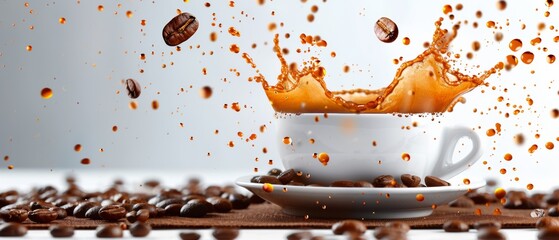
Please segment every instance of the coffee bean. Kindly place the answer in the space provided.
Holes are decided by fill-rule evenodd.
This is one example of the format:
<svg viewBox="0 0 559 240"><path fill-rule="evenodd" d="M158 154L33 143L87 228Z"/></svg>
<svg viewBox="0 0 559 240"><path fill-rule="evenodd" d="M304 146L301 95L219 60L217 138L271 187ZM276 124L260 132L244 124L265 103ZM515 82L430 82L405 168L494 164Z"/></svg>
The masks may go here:
<svg viewBox="0 0 559 240"><path fill-rule="evenodd" d="M164 209L169 205L174 204L178 204L183 205L185 203L182 199L178 198L171 198L173 199L169 199L163 200L161 201L156 204L155 203L156 208L164 208Z"/></svg>
<svg viewBox="0 0 559 240"><path fill-rule="evenodd" d="M24 226L18 223L12 222L8 223L5 223L0 225L0 236L3 237L21 237L27 234L27 228Z"/></svg>
<svg viewBox="0 0 559 240"><path fill-rule="evenodd" d="M188 13L184 12L175 17L167 23L163 29L162 35L164 40L167 45L172 46L176 46L187 40L198 30L199 24L196 18L192 15Z"/></svg>
<svg viewBox="0 0 559 240"><path fill-rule="evenodd" d="M217 240L232 240L237 238L239 234L239 229L235 228L215 228L212 233L212 236Z"/></svg>
<svg viewBox="0 0 559 240"><path fill-rule="evenodd" d="M73 236L74 234L74 228L70 226L57 225L53 225L49 227L49 230L52 237L57 238L68 238Z"/></svg>
<svg viewBox="0 0 559 240"><path fill-rule="evenodd" d="M126 85L126 89L130 98L135 99L139 97L141 93L141 88L139 83L134 79L127 79L125 83Z"/></svg>
<svg viewBox="0 0 559 240"><path fill-rule="evenodd" d="M362 235L367 229L366 225L361 221L355 220L345 220L337 222L336 223L332 225L332 229L333 233L337 235L348 234L355 234Z"/></svg>
<svg viewBox="0 0 559 240"><path fill-rule="evenodd" d="M474 201L467 197L462 196L457 199L452 201L448 204L450 207L465 208L471 208L475 206L475 205Z"/></svg>
<svg viewBox="0 0 559 240"><path fill-rule="evenodd" d="M56 212L51 211L47 209L37 209L30 212L29 211L28 217L31 221L39 223L48 223L53 221L57 219L58 215Z"/></svg>
<svg viewBox="0 0 559 240"><path fill-rule="evenodd" d="M443 225L443 228L445 232L468 232L469 230L469 226L465 222L458 220L448 220L450 221L446 221Z"/></svg>
<svg viewBox="0 0 559 240"><path fill-rule="evenodd" d="M282 172L282 170L275 168L270 169L267 173L267 175L274 176L278 177Z"/></svg>
<svg viewBox="0 0 559 240"><path fill-rule="evenodd" d="M401 231L405 233L409 232L410 228L411 229L409 225L407 223L395 221L393 222L389 222L385 224L385 227L392 228Z"/></svg>
<svg viewBox="0 0 559 240"><path fill-rule="evenodd" d="M500 232L498 228L494 228L488 227L490 228L484 228L478 231L477 238L479 240L506 240L506 239L505 235Z"/></svg>
<svg viewBox="0 0 559 240"><path fill-rule="evenodd" d="M278 184L282 184L278 178L274 176L264 175L257 177L256 179L256 183L261 183Z"/></svg>
<svg viewBox="0 0 559 240"><path fill-rule="evenodd" d="M79 204L77 203L69 203L62 205L60 208L64 209L66 212L67 216L73 216L73 214L75 207Z"/></svg>
<svg viewBox="0 0 559 240"><path fill-rule="evenodd" d="M539 218L545 216L545 210L543 209L533 209L535 210L531 211L530 216L533 218Z"/></svg>
<svg viewBox="0 0 559 240"><path fill-rule="evenodd" d="M180 216L185 217L190 217L197 218L204 217L208 212L208 208L206 204L203 202L207 202L204 200L191 200L181 208L180 212Z"/></svg>
<svg viewBox="0 0 559 240"><path fill-rule="evenodd" d="M100 208L100 209L98 213L101 218L108 221L116 221L122 218L124 218L127 212L125 208L115 205L110 205Z"/></svg>
<svg viewBox="0 0 559 240"><path fill-rule="evenodd" d="M211 198L207 198L207 201L213 205L213 208L215 212L222 213L226 213L231 211L232 209L232 205L230 201L226 199L219 197L209 197Z"/></svg>
<svg viewBox="0 0 559 240"><path fill-rule="evenodd" d="M123 232L122 228L118 225L112 224L106 224L104 225L99 225L96 230L96 234L97 238L122 238L123 236Z"/></svg>
<svg viewBox="0 0 559 240"><path fill-rule="evenodd" d="M89 209L88 210L85 215L86 218L94 220L100 220L102 219L99 214L99 210L102 208L99 204L99 206L95 206Z"/></svg>
<svg viewBox="0 0 559 240"><path fill-rule="evenodd" d="M559 219L550 217L542 217L536 221L536 228L539 229L547 228L552 227L559 227Z"/></svg>
<svg viewBox="0 0 559 240"><path fill-rule="evenodd" d="M82 202L75 207L73 211L73 216L77 218L85 218L85 215L90 208L100 205L98 203L94 202Z"/></svg>
<svg viewBox="0 0 559 240"><path fill-rule="evenodd" d="M277 177L282 184L287 184L293 180L296 176L296 172L292 169L288 169L279 174Z"/></svg>
<svg viewBox="0 0 559 240"><path fill-rule="evenodd" d="M390 227L383 226L375 228L373 235L376 239L406 239L406 234L407 232L403 229Z"/></svg>
<svg viewBox="0 0 559 240"><path fill-rule="evenodd" d="M358 181L354 182L354 187L368 188L372 188L374 187L372 183L365 181Z"/></svg>
<svg viewBox="0 0 559 240"><path fill-rule="evenodd" d="M49 208L49 210L57 213L57 219L63 219L67 217L67 213L65 209L58 207L51 207L53 208Z"/></svg>
<svg viewBox="0 0 559 240"><path fill-rule="evenodd" d="M10 209L8 210L0 210L0 217L3 221L8 222L15 222L20 223L24 221L28 218L28 211L23 209Z"/></svg>
<svg viewBox="0 0 559 240"><path fill-rule="evenodd" d="M481 221L474 223L474 228L478 230L485 228L493 228L499 230L497 229L501 229L501 223L493 220L488 220L484 221Z"/></svg>
<svg viewBox="0 0 559 240"><path fill-rule="evenodd" d="M131 211L126 213L125 217L127 220L127 221L131 223L135 223L137 221L136 212L137 211Z"/></svg>
<svg viewBox="0 0 559 240"><path fill-rule="evenodd" d="M305 240L309 239L313 236L311 232L307 231L299 231L297 232L293 232L286 236L287 240Z"/></svg>
<svg viewBox="0 0 559 240"><path fill-rule="evenodd" d="M545 228L540 230L538 233L537 238L538 236L538 240L555 240L559 239L559 227L548 227L550 228Z"/></svg>
<svg viewBox="0 0 559 240"><path fill-rule="evenodd" d="M165 207L165 215L168 216L179 216L180 214L180 209L182 208L183 204L170 204Z"/></svg>
<svg viewBox="0 0 559 240"><path fill-rule="evenodd" d="M219 186L208 186L205 190L204 195L208 197L219 196L223 193L222 188Z"/></svg>
<svg viewBox="0 0 559 240"><path fill-rule="evenodd" d="M156 217L157 215L156 208L154 205L146 203L138 203L133 205L133 210L138 212L139 210L144 209L148 210L149 212L149 217L152 218Z"/></svg>
<svg viewBox="0 0 559 240"><path fill-rule="evenodd" d="M420 182L421 182L421 178L417 176L409 174L402 174L400 178L403 184L408 187L415 187L419 186Z"/></svg>
<svg viewBox="0 0 559 240"><path fill-rule="evenodd" d="M140 210L136 211L136 220L139 222L146 222L150 217L150 213L148 209L138 209Z"/></svg>
<svg viewBox="0 0 559 240"><path fill-rule="evenodd" d="M559 206L554 206L550 208L549 208L547 212L547 215L553 217L558 217L559 215Z"/></svg>
<svg viewBox="0 0 559 240"><path fill-rule="evenodd" d="M431 187L449 186L451 184L437 177L433 176L426 176L424 180L425 180L425 182L426 186Z"/></svg>
<svg viewBox="0 0 559 240"><path fill-rule="evenodd" d="M379 40L386 43L390 43L396 40L398 36L399 31L397 26L393 21L388 18L384 17L383 17L378 20L377 21L374 28L374 31L376 35Z"/></svg>
<svg viewBox="0 0 559 240"><path fill-rule="evenodd" d="M199 240L201 237L201 235L195 232L181 232L180 234L179 232L179 237L183 240Z"/></svg>
<svg viewBox="0 0 559 240"><path fill-rule="evenodd" d="M354 183L353 181L339 180L341 181L336 181L331 183L330 186L333 187L354 187Z"/></svg>
<svg viewBox="0 0 559 240"><path fill-rule="evenodd" d="M254 194L248 199L250 200L250 204L260 204L265 202L267 201L257 195L255 194Z"/></svg>
<svg viewBox="0 0 559 240"><path fill-rule="evenodd" d="M232 193L234 194L225 194L220 197L222 197L229 200L232 203L233 209L247 209L250 204L251 199L242 194L236 193Z"/></svg>
<svg viewBox="0 0 559 240"><path fill-rule="evenodd" d="M374 179L372 183L374 187L394 187L397 183L393 176L389 175L381 175Z"/></svg>
<svg viewBox="0 0 559 240"><path fill-rule="evenodd" d="M151 227L149 224L139 222L135 222L137 223L132 224L129 229L130 233L133 237L143 237L147 236L150 232L152 228Z"/></svg>

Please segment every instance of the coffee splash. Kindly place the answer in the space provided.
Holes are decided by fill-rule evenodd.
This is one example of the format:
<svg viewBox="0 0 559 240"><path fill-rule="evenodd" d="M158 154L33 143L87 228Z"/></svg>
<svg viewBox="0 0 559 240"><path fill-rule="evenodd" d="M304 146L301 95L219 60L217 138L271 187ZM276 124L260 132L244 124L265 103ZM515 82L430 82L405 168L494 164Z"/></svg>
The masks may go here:
<svg viewBox="0 0 559 240"><path fill-rule="evenodd" d="M478 75L467 75L452 69L451 63L447 58L450 54L448 48L453 39L457 36L458 26L454 26L451 31L441 28L443 19L441 17L435 24L436 28L431 42L425 51L414 59L401 64L390 85L384 88L374 90L364 89L357 89L337 91L329 91L325 81L326 69L320 65L320 60L314 56L301 70L294 64L288 65L279 46L279 34L274 36L274 50L281 64L281 72L276 85L270 85L262 74L257 70L258 75L250 79L262 84L266 94L275 111L286 113L423 113L427 112L434 113L450 111L456 103L464 100L461 96L478 86L484 84L486 79L498 71L504 68L504 63L500 62L493 67ZM243 53L243 58L255 69L256 65L247 53Z"/></svg>

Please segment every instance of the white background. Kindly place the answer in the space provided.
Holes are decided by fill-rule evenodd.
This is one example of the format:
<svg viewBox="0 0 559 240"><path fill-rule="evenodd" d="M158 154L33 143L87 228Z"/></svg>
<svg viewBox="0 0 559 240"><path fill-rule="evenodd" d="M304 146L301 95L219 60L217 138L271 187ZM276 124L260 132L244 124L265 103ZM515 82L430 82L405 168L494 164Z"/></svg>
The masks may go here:
<svg viewBox="0 0 559 240"><path fill-rule="evenodd" d="M455 6L458 1L307 1L267 1L262 7L254 1L236 1L234 8L229 7L229 1L210 1L211 7L204 7L204 1L80 1L30 1L26 8L23 1L0 1L0 157L9 156L9 161L0 161L0 178L10 164L15 168L78 169L98 168L199 169L206 171L229 169L243 175L250 174L256 166L262 172L271 167L281 167L276 145L274 113L259 85L246 80L255 74L238 55L228 51L230 44L235 43L252 56L263 74L273 83L279 71L279 64L271 48L273 33L268 31L268 23L285 23L275 31L281 35L291 33L291 39L281 38L282 46L289 47L288 61L301 62L310 56L294 54L299 46L298 37L301 33L319 35L328 41L328 49L312 49L312 55L319 56L328 71L327 80L332 89L359 87L377 88L388 85L398 66L391 61L401 56L408 61L423 51L423 43L430 40L436 19L442 15L442 6L447 3ZM556 119L550 117L550 110L557 107L559 86L554 82L558 67L545 61L546 54L527 43L538 34L537 23L544 21L549 24L541 34L542 42L539 47L548 47L551 54L557 52L557 44L552 39L558 32L549 30L549 25L558 21L554 5L549 18L542 16L547 7L543 1L509 1L506 11L498 11L494 1L463 1L464 9L456 13L456 20L469 20L462 27L452 49L463 56L471 50L471 43L476 40L482 44L473 60L464 60L456 67L472 74L480 72L512 53L507 46L512 38L521 38L525 44L520 52L532 50L537 56L531 65L520 64L515 70L488 79L489 87L481 87L466 95L467 104L457 106L455 112L447 116L448 120L475 128L485 141L486 150L482 160L462 175L469 178L499 178L503 185L521 188L532 182L540 191L554 185L559 145L552 151L543 146L549 141L559 144L555 139L559 136ZM161 36L162 27L175 15L177 8L191 13L200 21L200 29L191 39L181 45L182 52L165 45ZM399 24L400 38L392 44L380 43L373 34L373 23L384 15ZM136 78L144 88L138 101L140 109L133 111L128 108L129 99L120 81L127 78ZM499 43L494 41L493 30L484 27L487 20L497 21L503 28L504 39ZM502 124L502 134L489 138L484 134L498 122ZM206 100L199 97L198 90L207 85L213 88L213 96ZM53 88L54 96L48 100L40 98L40 90L45 87ZM311 6L316 4L319 8L313 23L306 22ZM513 136L519 133L524 133L527 142L521 146L514 144ZM248 106L237 112L222 107L233 102ZM242 33L240 38L230 36L226 30L233 25ZM522 105L524 113L514 116L512 105ZM151 100L159 100L160 108L155 111L150 108ZM527 150L534 143L540 147L534 154L529 154ZM401 42L403 36L411 37L411 44L405 47ZM218 42L210 42L210 32L218 32ZM504 153L512 153L514 157L509 163L503 160ZM91 158L92 165L82 166L80 159ZM255 141L244 142L251 133L259 135ZM351 72L345 75L342 70L343 65L351 65ZM525 100L528 95L535 101L530 108ZM222 27L211 26L213 15ZM73 150L75 143L84 147L79 153ZM476 10L482 10L483 16L480 20L475 17ZM66 25L58 24L59 17L67 18ZM268 125L267 132L260 133L259 126ZM481 25L476 30L471 27L475 20ZM133 11L133 17L126 18L126 10ZM147 55L146 61L139 60L141 52ZM27 45L33 45L33 52L25 51ZM229 141L235 141L234 149L227 146ZM504 119L504 112L510 112L512 117ZM498 173L501 168L508 169L505 175ZM104 12L97 11L98 5L104 5ZM521 32L520 23L526 23L526 29ZM336 58L329 57L332 50L338 54ZM115 134L111 129L115 124L119 129ZM243 140L236 135L239 131L244 133ZM239 78L229 69L240 71ZM202 68L207 68L208 75L202 75ZM142 19L146 19L146 26L139 25ZM505 101L497 102L498 96L503 96ZM256 50L249 47L254 43L258 44ZM265 146L268 150L267 155L261 151Z"/></svg>

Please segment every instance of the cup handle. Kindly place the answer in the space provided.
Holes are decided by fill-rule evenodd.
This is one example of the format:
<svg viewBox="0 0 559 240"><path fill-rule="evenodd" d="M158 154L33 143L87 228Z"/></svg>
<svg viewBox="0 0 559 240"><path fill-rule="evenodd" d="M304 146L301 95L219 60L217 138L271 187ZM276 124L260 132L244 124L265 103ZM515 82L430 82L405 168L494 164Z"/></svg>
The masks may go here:
<svg viewBox="0 0 559 240"><path fill-rule="evenodd" d="M463 171L472 164L476 162L482 155L481 141L477 133L465 127L457 127L455 128L445 129L442 140L443 142L441 155L439 160L433 171L433 175L444 179L448 179ZM462 159L456 162L451 161L458 142L462 137L468 137L472 142L472 149L470 153Z"/></svg>

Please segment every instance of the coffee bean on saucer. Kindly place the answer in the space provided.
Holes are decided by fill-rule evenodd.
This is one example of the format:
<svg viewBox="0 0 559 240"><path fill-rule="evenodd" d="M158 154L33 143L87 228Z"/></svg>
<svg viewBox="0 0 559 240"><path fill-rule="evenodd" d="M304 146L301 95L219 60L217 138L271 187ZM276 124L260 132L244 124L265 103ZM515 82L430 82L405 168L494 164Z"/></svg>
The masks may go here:
<svg viewBox="0 0 559 240"><path fill-rule="evenodd" d="M70 226L58 225L53 225L49 227L49 231L52 237L57 238L69 238L73 236L74 234L74 228Z"/></svg>
<svg viewBox="0 0 559 240"><path fill-rule="evenodd" d="M406 239L406 234L407 232L402 229L389 227L383 226L379 226L381 227L376 227L373 233L373 236L377 239L398 239L398 240L402 239Z"/></svg>
<svg viewBox="0 0 559 240"><path fill-rule="evenodd" d="M288 169L279 174L277 177L282 184L287 184L293 180L296 176L296 172L292 169Z"/></svg>
<svg viewBox="0 0 559 240"><path fill-rule="evenodd" d="M204 200L191 200L182 207L180 211L180 216L184 217L188 217L197 218L203 217L208 213L208 209L207 204L203 203L205 202L208 203Z"/></svg>
<svg viewBox="0 0 559 240"><path fill-rule="evenodd" d="M484 228L480 230L478 230L477 237L478 240L506 240L506 238L504 234L499 231L499 229L489 227L491 228Z"/></svg>
<svg viewBox="0 0 559 240"><path fill-rule="evenodd" d="M313 237L313 234L309 231L298 231L296 232L291 233L285 237L287 238L285 239L290 240L305 240L309 239Z"/></svg>
<svg viewBox="0 0 559 240"><path fill-rule="evenodd" d="M536 228L539 229L547 228L552 227L559 227L559 219L550 217L542 217L536 221Z"/></svg>
<svg viewBox="0 0 559 240"><path fill-rule="evenodd" d="M148 235L152 229L150 225L145 223L139 222L135 222L137 223L132 224L129 229L130 233L133 237L144 237Z"/></svg>
<svg viewBox="0 0 559 240"><path fill-rule="evenodd" d="M261 175L263 176L260 176L255 179L256 183L261 183L278 184L282 184L278 178L274 176L265 175Z"/></svg>
<svg viewBox="0 0 559 240"><path fill-rule="evenodd" d="M48 223L53 221L57 219L58 215L56 212L51 211L47 209L37 209L30 212L29 211L28 218L32 221L38 223Z"/></svg>
<svg viewBox="0 0 559 240"><path fill-rule="evenodd" d="M374 179L372 183L374 187L394 187L397 183L393 176L389 175L381 175Z"/></svg>
<svg viewBox="0 0 559 240"><path fill-rule="evenodd" d="M96 230L96 234L97 238L122 238L123 236L123 232L122 228L118 225L112 224L105 224L103 225L99 225Z"/></svg>
<svg viewBox="0 0 559 240"><path fill-rule="evenodd" d="M180 235L178 236L182 239L180 240L199 240L201 237L201 235L195 232L182 232L178 234Z"/></svg>
<svg viewBox="0 0 559 240"><path fill-rule="evenodd" d="M332 229L333 233L337 235L348 234L355 234L362 235L367 229L366 225L361 221L355 220L345 220L337 222L336 223L332 225Z"/></svg>
<svg viewBox="0 0 559 240"><path fill-rule="evenodd" d="M365 181L358 181L354 182L354 187L371 188L373 188L374 187L372 183Z"/></svg>
<svg viewBox="0 0 559 240"><path fill-rule="evenodd" d="M0 225L0 236L3 237L20 237L26 235L27 231L28 231L26 227L18 223L12 222L8 222L10 223L4 223Z"/></svg>
<svg viewBox="0 0 559 240"><path fill-rule="evenodd" d="M559 239L559 227L550 227L548 228L540 229L537 236L538 238L538 240L555 240Z"/></svg>
<svg viewBox="0 0 559 240"><path fill-rule="evenodd" d="M206 201L207 201L213 205L213 208L215 212L222 213L226 213L231 211L232 209L232 204L229 200L219 197L211 197L206 199Z"/></svg>
<svg viewBox="0 0 559 240"><path fill-rule="evenodd" d="M417 176L409 174L402 174L400 178L403 184L408 187L418 187L421 182L421 178Z"/></svg>
<svg viewBox="0 0 559 240"><path fill-rule="evenodd" d="M443 225L443 228L445 232L468 232L469 230L469 226L465 222L458 220L448 220L450 221L446 221Z"/></svg>
<svg viewBox="0 0 559 240"><path fill-rule="evenodd" d="M451 184L437 177L433 176L426 176L425 178L425 182L426 186L431 187L449 186Z"/></svg>
<svg viewBox="0 0 559 240"><path fill-rule="evenodd" d="M490 228L501 229L501 223L493 220L487 220L485 221L481 221L474 223L473 227L477 230L479 230L485 228Z"/></svg>
<svg viewBox="0 0 559 240"><path fill-rule="evenodd" d="M330 186L331 187L354 187L354 182L350 181L342 180L338 181L336 181L331 183Z"/></svg>
<svg viewBox="0 0 559 240"><path fill-rule="evenodd" d="M1 219L5 222L15 222L20 223L24 221L28 218L28 211L24 209L3 209L5 210L0 210L0 219Z"/></svg>
<svg viewBox="0 0 559 240"><path fill-rule="evenodd" d="M239 229L235 228L215 228L212 233L212 236L217 240L233 240L237 238L239 234Z"/></svg>
<svg viewBox="0 0 559 240"><path fill-rule="evenodd" d="M87 211L85 215L86 218L94 220L101 220L101 218L99 214L99 210L102 208L99 204L99 206L95 206L87 210Z"/></svg>
<svg viewBox="0 0 559 240"><path fill-rule="evenodd" d="M136 80L132 79L128 79L125 81L126 87L126 89L130 98L135 99L139 97L141 93L141 89L140 85Z"/></svg>
<svg viewBox="0 0 559 240"><path fill-rule="evenodd" d="M167 23L163 29L163 38L166 44L170 46L176 46L187 40L198 30L199 24L196 18L192 15L188 13L184 12L175 17Z"/></svg>
<svg viewBox="0 0 559 240"><path fill-rule="evenodd" d="M282 172L282 170L275 168L270 169L267 173L267 175L273 176L277 176L276 177L280 175Z"/></svg>
<svg viewBox="0 0 559 240"><path fill-rule="evenodd" d="M547 211L547 215L553 217L558 217L559 215L559 206L554 206L550 208Z"/></svg>
<svg viewBox="0 0 559 240"><path fill-rule="evenodd" d="M115 205L108 205L110 206L106 206L99 209L98 213L101 218L108 221L116 221L122 218L124 218L127 212L126 211L123 207Z"/></svg>
<svg viewBox="0 0 559 240"><path fill-rule="evenodd" d="M539 218L545 216L545 210L543 209L535 209L531 211L530 216L533 218Z"/></svg>
<svg viewBox="0 0 559 240"><path fill-rule="evenodd" d="M462 196L457 199L452 201L448 204L450 207L465 208L471 208L475 206L475 205L474 201L467 197L463 196Z"/></svg>
<svg viewBox="0 0 559 240"><path fill-rule="evenodd" d="M385 17L381 17L381 18L377 20L374 27L374 31L376 35L379 40L386 43L390 43L396 40L398 36L399 31L397 25L390 19Z"/></svg>

